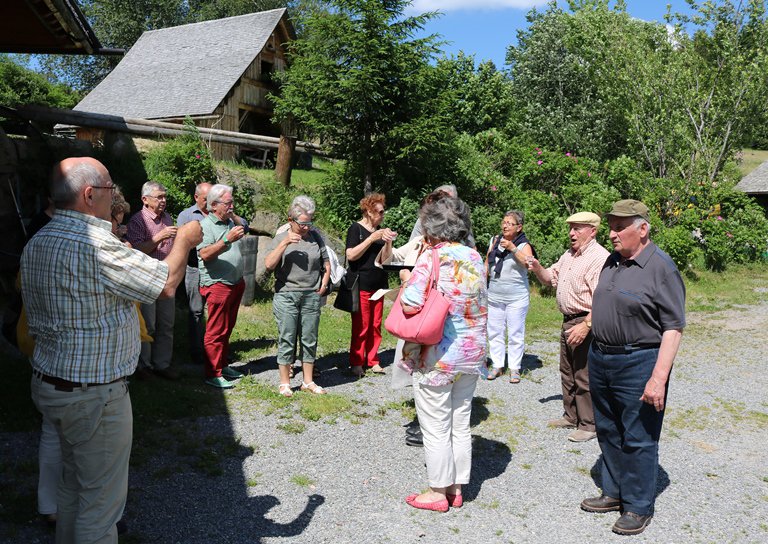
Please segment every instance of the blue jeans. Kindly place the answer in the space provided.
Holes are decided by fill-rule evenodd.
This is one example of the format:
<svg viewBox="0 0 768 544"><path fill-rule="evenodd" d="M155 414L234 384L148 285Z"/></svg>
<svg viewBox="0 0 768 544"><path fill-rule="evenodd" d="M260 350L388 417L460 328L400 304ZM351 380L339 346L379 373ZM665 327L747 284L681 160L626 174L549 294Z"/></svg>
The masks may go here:
<svg viewBox="0 0 768 544"><path fill-rule="evenodd" d="M657 412L654 407L640 400L647 382L650 378L657 359L658 349L645 349L626 354L606 354L596 349L593 343L589 351L589 380L594 412L597 437L604 458L601 473L603 495L622 500L623 510L641 515L652 514L655 499L658 467L658 446L664 411Z"/></svg>

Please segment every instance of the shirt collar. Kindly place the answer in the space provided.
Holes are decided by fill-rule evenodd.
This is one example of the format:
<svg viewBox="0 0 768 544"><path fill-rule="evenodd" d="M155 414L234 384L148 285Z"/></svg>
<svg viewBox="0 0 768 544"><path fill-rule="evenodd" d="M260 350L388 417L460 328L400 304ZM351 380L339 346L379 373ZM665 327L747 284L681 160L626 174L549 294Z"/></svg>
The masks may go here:
<svg viewBox="0 0 768 544"><path fill-rule="evenodd" d="M583 255L583 254L595 244L597 243L596 239L591 239L587 244L580 247L580 249L575 252L572 251L572 255L576 257Z"/></svg>
<svg viewBox="0 0 768 544"><path fill-rule="evenodd" d="M97 217L69 209L56 209L54 213L54 217L58 216L61 217L82 221L94 226L111 232L112 226L111 222L101 219Z"/></svg>
<svg viewBox="0 0 768 544"><path fill-rule="evenodd" d="M160 214L158 214L153 211L146 206L142 206L142 213L154 221L159 221L162 219L166 212L165 211Z"/></svg>
<svg viewBox="0 0 768 544"><path fill-rule="evenodd" d="M632 264L636 264L642 268L645 268L652 256L654 255L658 248L651 240L646 247L634 258L627 259L625 262L628 267ZM614 259L616 266L622 262L622 256L617 252L615 251L611 254L611 258Z"/></svg>

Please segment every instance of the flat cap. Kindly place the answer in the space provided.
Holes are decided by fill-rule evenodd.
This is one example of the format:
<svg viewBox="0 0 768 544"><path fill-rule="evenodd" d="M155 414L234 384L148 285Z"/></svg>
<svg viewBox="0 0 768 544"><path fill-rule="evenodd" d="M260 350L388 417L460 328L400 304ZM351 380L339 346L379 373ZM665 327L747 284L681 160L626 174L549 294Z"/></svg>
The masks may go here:
<svg viewBox="0 0 768 544"><path fill-rule="evenodd" d="M597 228L599 228L601 222L601 218L597 214L590 212L578 212L568 217L566 220L567 223L588 224Z"/></svg>
<svg viewBox="0 0 768 544"><path fill-rule="evenodd" d="M633 217L638 216L650 222L650 217L648 207L640 201L631 199L626 199L615 202L612 208L606 215L620 217Z"/></svg>

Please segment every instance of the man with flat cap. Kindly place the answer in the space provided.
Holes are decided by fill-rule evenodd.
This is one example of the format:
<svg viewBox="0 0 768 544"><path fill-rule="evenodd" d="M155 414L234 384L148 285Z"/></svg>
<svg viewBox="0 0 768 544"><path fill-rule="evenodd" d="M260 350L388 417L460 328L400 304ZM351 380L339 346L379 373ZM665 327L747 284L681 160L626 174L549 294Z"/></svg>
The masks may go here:
<svg viewBox="0 0 768 544"><path fill-rule="evenodd" d="M602 496L582 500L581 509L591 512L621 511L621 515L612 528L615 533L629 535L640 534L651 521L655 501L658 464L658 444L662 425L670 374L685 324L685 289L681 275L671 258L649 239L650 221L648 208L640 201L622 200L615 203L608 215L609 235L614 249L602 270L593 299L593 341L589 352L590 386L595 413L596 431L603 458L601 473Z"/></svg>
<svg viewBox="0 0 768 544"><path fill-rule="evenodd" d="M591 329L592 325L591 316L593 294L597 284L600 272L609 254L596 240L597 231L601 220L599 216L590 212L579 212L565 219L569 226L570 249L563 254L557 262L548 268L543 268L537 259L529 257L529 269L534 272L541 283L555 287L558 308L563 315L560 342L560 369L564 412L562 417L548 422L549 427L576 429L568 435L568 441L583 442L596 438L595 425L589 385L588 362L588 351L592 338Z"/></svg>

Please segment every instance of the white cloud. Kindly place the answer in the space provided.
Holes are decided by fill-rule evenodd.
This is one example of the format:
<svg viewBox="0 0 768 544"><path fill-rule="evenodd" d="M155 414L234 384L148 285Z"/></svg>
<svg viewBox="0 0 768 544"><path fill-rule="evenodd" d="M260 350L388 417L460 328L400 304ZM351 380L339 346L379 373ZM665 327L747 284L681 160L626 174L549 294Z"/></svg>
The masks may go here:
<svg viewBox="0 0 768 544"><path fill-rule="evenodd" d="M486 10L516 8L517 9L529 9L536 5L542 5L546 4L547 0L414 0L408 11L422 12L431 11L439 11L443 12L465 10Z"/></svg>

